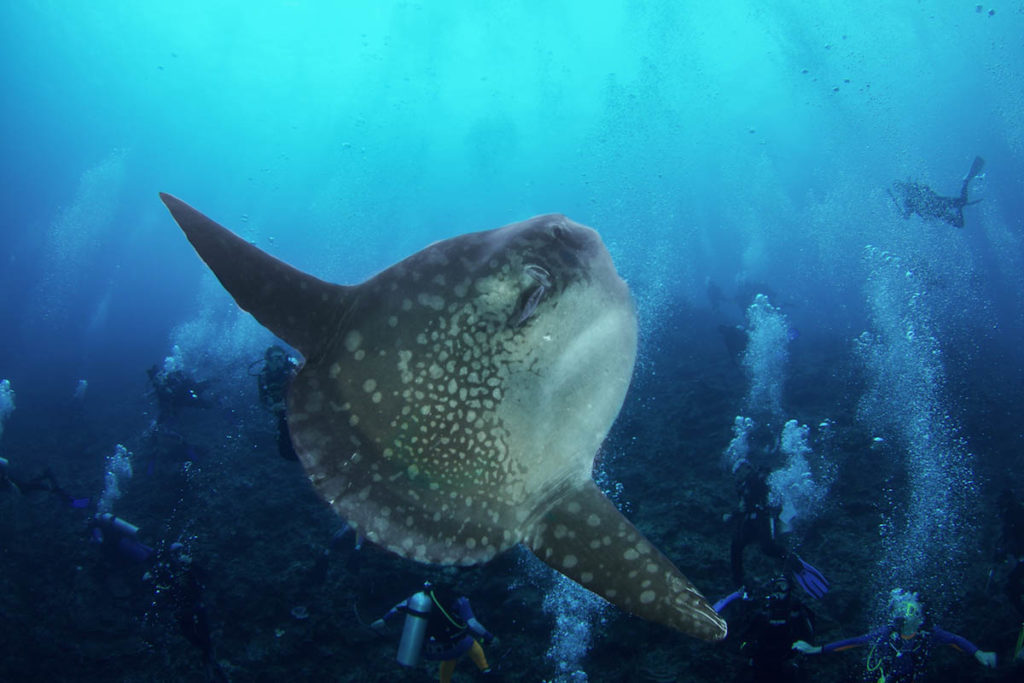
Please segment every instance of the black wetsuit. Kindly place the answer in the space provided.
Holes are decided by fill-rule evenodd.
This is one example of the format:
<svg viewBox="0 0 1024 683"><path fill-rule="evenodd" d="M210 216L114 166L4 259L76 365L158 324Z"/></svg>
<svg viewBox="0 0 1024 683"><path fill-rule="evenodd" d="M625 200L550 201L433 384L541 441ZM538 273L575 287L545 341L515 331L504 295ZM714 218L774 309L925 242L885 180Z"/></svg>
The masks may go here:
<svg viewBox="0 0 1024 683"><path fill-rule="evenodd" d="M211 404L200 395L209 381L196 382L182 370L175 370L168 372L161 371L154 365L147 371L157 399L158 407L157 424L165 424L167 420L176 416L180 408L188 407L207 408Z"/></svg>
<svg viewBox="0 0 1024 683"><path fill-rule="evenodd" d="M155 569L157 605L172 611L179 633L201 652L208 681L226 681L227 677L216 660L205 597L205 572L202 567L193 561L184 561L178 557L169 555L162 558Z"/></svg>
<svg viewBox="0 0 1024 683"><path fill-rule="evenodd" d="M744 585L745 581L743 566L743 551L748 544L756 542L767 556L785 561L789 554L787 548L776 539L776 521L778 510L771 508L768 501L769 488L765 475L754 468L749 468L738 483L739 509L734 515L734 528L731 546L731 568L734 585Z"/></svg>
<svg viewBox="0 0 1024 683"><path fill-rule="evenodd" d="M294 450L287 421L286 410L286 395L288 387L297 370L296 365L287 357L278 363L272 364L268 362L258 374L258 385L260 402L277 417L277 437L278 451L282 458L293 461L297 460L297 455Z"/></svg>
<svg viewBox="0 0 1024 683"><path fill-rule="evenodd" d="M970 181L979 175L984 165L984 160L980 157L976 157L969 172L963 181L959 195L954 197L940 196L928 186L920 183L909 181L904 182L896 181L888 192L905 220L915 214L926 220L938 220L957 227L964 227L963 208L968 205L968 189Z"/></svg>
<svg viewBox="0 0 1024 683"><path fill-rule="evenodd" d="M1007 578L1005 588L1008 599L1022 620L1024 617L1024 506L1007 490L1000 499L999 504L1002 527L999 543L999 556L1009 556L1012 563L1012 568Z"/></svg>
<svg viewBox="0 0 1024 683"><path fill-rule="evenodd" d="M760 603L760 608L753 612L740 631L741 644L740 651L747 659L748 666L738 680L754 683L778 683L802 681L806 680L806 672L799 667L795 652L792 648L792 643L798 640L813 642L814 630L814 614L807 606L791 595L781 596L767 596Z"/></svg>

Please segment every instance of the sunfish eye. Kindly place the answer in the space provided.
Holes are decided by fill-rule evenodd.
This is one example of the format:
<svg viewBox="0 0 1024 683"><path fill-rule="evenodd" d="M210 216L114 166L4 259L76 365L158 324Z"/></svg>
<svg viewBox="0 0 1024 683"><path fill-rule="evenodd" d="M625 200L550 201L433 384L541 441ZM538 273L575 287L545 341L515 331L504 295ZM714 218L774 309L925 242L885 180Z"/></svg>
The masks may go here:
<svg viewBox="0 0 1024 683"><path fill-rule="evenodd" d="M560 224L556 224L552 226L552 234L555 239L564 245L574 249L582 248L583 242L578 234Z"/></svg>

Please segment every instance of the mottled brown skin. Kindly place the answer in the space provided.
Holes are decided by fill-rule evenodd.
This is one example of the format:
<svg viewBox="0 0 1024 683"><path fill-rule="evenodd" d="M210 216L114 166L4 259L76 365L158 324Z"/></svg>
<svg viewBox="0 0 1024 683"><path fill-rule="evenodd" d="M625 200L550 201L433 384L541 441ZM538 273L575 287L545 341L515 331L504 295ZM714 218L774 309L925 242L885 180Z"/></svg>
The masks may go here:
<svg viewBox="0 0 1024 683"><path fill-rule="evenodd" d="M289 391L289 423L295 448L315 488L331 506L371 540L404 557L430 563L474 565L522 541L552 567L629 612L703 639L721 639L726 626L686 578L616 510L590 479L594 456L621 406L631 376L636 350L636 321L632 300L597 233L560 215L542 216L499 229L463 235L433 244L356 287L325 283L274 259L173 197L160 195L196 249L241 307L304 355L306 361Z"/></svg>

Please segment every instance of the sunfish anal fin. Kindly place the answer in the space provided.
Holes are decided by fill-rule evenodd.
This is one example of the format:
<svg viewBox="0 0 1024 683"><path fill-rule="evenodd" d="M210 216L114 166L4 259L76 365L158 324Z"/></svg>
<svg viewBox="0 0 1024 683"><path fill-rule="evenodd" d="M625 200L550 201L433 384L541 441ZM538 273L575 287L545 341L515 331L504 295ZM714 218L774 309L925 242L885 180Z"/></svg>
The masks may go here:
<svg viewBox="0 0 1024 683"><path fill-rule="evenodd" d="M591 480L586 480L581 486L559 493L555 504L534 524L525 542L543 562L622 609L642 618L671 627L704 640L717 641L725 637L727 630L725 621L718 616L702 595L665 555L657 550L616 508Z"/></svg>

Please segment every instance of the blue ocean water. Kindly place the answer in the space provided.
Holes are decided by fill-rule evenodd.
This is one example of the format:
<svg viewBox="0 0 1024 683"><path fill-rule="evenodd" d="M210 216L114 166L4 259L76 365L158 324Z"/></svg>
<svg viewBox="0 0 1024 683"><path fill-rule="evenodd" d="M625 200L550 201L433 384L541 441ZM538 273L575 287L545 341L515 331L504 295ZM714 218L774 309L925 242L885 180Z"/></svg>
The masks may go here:
<svg viewBox="0 0 1024 683"><path fill-rule="evenodd" d="M215 452L198 483L224 520L252 516L268 498L263 477L278 477L273 443L241 462L228 449L262 423L249 370L274 338L234 304L195 254L156 196L171 192L283 261L331 282L357 283L437 240L557 211L599 231L638 305L641 344L634 386L603 462L622 507L647 497L665 500L658 514L638 510L634 523L681 554L698 546L697 560L674 559L710 598L728 592L728 528L712 525L732 504L732 480L718 465L738 415L750 415L779 435L786 420L838 422L843 434L814 475L832 482L833 504L803 541L826 557L824 537L878 545L858 573L821 558L846 583L825 606L836 636L876 624L882 596L897 583L924 591L937 610L968 593L982 608L947 618L952 627L981 629L988 558L998 534L994 497L1005 486L1020 491L1021 335L1024 330L1024 74L1024 5L958 3L642 2L282 2L9 2L0 7L0 71L3 77L0 375L14 392L0 430L0 454L24 477L50 467L68 488L97 498L117 443L134 450L136 496L147 487L143 437L156 411L145 370L175 353L216 395L216 418L204 413L186 437ZM313 650L331 639L311 627L301 644L284 644L269 616L260 625L268 641L246 650L240 627L222 626L218 655L231 663L234 680L260 680L260 670L339 674ZM96 559L72 518L11 501L2 523L8 583L60 560L21 541L35 522L71 527L61 543L76 568ZM889 191L894 181L914 180L952 198L976 155L985 158L983 174L971 181L964 228L901 214ZM503 657L508 681L570 676L574 664L511 664L522 650ZM11 672L47 671L52 680L73 680L72 669L39 662L46 645L31 655L3 651ZM760 355L732 364L717 327L742 325ZM636 650L632 676L666 675L664 663L642 659L677 637L658 632ZM676 538L673 499L705 511L698 540ZM129 487L116 513L166 522L177 499L135 506ZM223 538L184 504L165 533ZM103 591L66 577L57 592L87 607L104 599ZM141 680L155 680L157 665L127 645L117 652ZM762 327L747 312L755 294L767 294L781 317ZM4 608L5 629L26 624L32 602L22 594ZM140 616L127 607L102 621L101 632L125 634ZM843 524L840 491L873 508L856 524ZM781 407L750 403L750 384L776 386ZM597 659L577 664L593 680L624 680ZM150 487L181 474L175 464L149 463ZM320 510L299 476L286 498ZM1009 648L1010 636L992 626L982 650ZM377 661L383 680L408 680L391 661ZM284 563L259 574L301 584ZM324 507L308 543L335 524ZM665 680L716 680L678 667ZM240 541L221 560L252 561ZM721 665L739 670L740 656L718 649ZM679 484L666 490L655 483L666 470ZM93 663L103 659L83 643L77 655ZM861 483L864 468L884 473L879 482ZM1005 631L1020 621L1002 602ZM589 642L599 652L611 637L603 630ZM928 550L952 538L949 556ZM528 610L542 615L541 600L524 600ZM70 639L58 624L40 626Z"/></svg>

